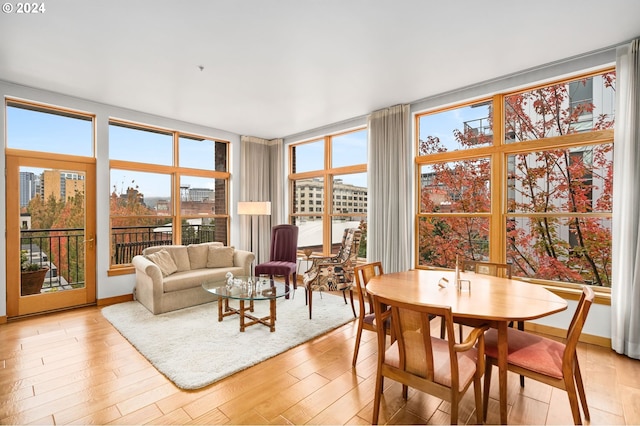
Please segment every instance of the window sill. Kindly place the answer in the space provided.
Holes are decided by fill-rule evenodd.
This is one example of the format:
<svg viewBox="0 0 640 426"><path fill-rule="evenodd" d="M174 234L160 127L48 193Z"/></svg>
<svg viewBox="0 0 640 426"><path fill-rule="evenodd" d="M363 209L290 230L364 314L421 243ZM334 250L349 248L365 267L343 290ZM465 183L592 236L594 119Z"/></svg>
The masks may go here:
<svg viewBox="0 0 640 426"><path fill-rule="evenodd" d="M569 300L573 300L578 301L582 292L582 287L578 284L565 283L541 280L517 278L522 281L543 286L548 290L562 298ZM606 287L591 286L595 293L594 303L602 305L611 305L611 289Z"/></svg>
<svg viewBox="0 0 640 426"><path fill-rule="evenodd" d="M124 265L122 266L112 266L107 272L107 276L116 276L127 275L135 273L135 268L131 265Z"/></svg>

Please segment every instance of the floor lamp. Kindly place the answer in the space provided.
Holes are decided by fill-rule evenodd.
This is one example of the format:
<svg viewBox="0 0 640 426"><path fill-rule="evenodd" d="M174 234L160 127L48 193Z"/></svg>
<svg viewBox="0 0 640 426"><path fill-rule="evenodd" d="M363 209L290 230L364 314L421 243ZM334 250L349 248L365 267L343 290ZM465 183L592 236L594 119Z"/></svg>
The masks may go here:
<svg viewBox="0 0 640 426"><path fill-rule="evenodd" d="M253 222L256 216L269 216L271 213L271 202L266 201L262 202L255 202L251 201L247 202L238 202L238 215L246 215L250 216L250 251L254 253L253 238ZM259 263L260 241L260 234L259 221L258 223L257 232L258 234L257 245L255 253L255 264ZM253 276L253 271L250 272Z"/></svg>

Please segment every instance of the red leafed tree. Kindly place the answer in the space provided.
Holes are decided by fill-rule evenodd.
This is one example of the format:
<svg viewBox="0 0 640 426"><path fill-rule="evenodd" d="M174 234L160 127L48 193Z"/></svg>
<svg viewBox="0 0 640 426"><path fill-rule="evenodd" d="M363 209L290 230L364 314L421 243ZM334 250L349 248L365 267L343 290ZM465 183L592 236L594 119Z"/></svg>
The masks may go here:
<svg viewBox="0 0 640 426"><path fill-rule="evenodd" d="M435 163L428 175L429 182L422 186L421 211L439 213L457 213L461 215L440 216L431 216L421 221L419 226L421 262L440 267L454 267L456 256L480 260L488 256L488 242L489 226L487 218L462 215L490 211L490 190L489 186L490 166L488 159L477 159L446 163ZM442 148L437 138L430 138L422 149L433 149L439 152ZM463 133L458 132L455 136L459 143L464 143L468 140Z"/></svg>
<svg viewBox="0 0 640 426"><path fill-rule="evenodd" d="M32 217L32 230L43 230L32 234L33 238L41 244L40 248L57 268L58 275L64 278L67 282L72 284L84 282L84 223L85 219L84 198L84 193L79 191L66 200L58 199L52 194L44 202L39 195L30 200L27 210Z"/></svg>
<svg viewBox="0 0 640 426"><path fill-rule="evenodd" d="M611 262L611 230L609 220L585 215L594 212L611 212L613 165L612 144L605 143L515 155L513 164L508 172L513 197L509 197L508 212L532 214L525 220L515 218L508 226L507 249L508 259L514 263L516 275L529 276L545 279L586 283L604 286L610 286ZM569 84L559 84L507 97L505 101L505 131L515 141L527 141L613 128L613 117L605 114L594 117L595 105L590 101L575 102L571 96ZM613 90L615 81L613 72L602 75L603 87ZM572 84L577 91L591 82L588 78Z"/></svg>
<svg viewBox="0 0 640 426"><path fill-rule="evenodd" d="M110 208L112 232L116 237L118 243L127 243L140 240L148 237L149 233L136 230L135 227L140 227L145 228L151 226L158 226L165 223L167 218L159 218L154 210L146 206L143 200L143 196L139 191L137 186L128 186L125 192L119 194L114 187L110 197Z"/></svg>
<svg viewBox="0 0 640 426"><path fill-rule="evenodd" d="M612 143L592 143L583 145L511 154L507 162L507 260L514 264L515 275L609 286L611 269L611 230L609 218L605 217L611 210L613 164ZM430 183L422 185L421 212L437 214L421 219L419 226L420 263L437 266L452 267L456 255L479 260L488 259L488 219L483 219L472 213L489 212L489 161L475 159L437 164L428 172ZM508 143L531 141L572 134L613 128L613 117L605 114L593 115L598 110L590 99L577 100L571 91L577 92L593 82L586 79L570 84L559 84L505 97L505 132ZM454 137L461 148L470 148L480 143L490 144L479 135L471 132L454 131ZM420 153L432 153L446 151L437 137L429 136L420 145ZM601 75L604 89L614 90L615 73ZM437 215L449 212L460 213L456 215ZM593 216L594 212L606 214Z"/></svg>
<svg viewBox="0 0 640 426"><path fill-rule="evenodd" d="M85 223L84 193L78 191L74 196L69 198L62 204L62 208L59 212L52 225L52 230L50 233L52 240L57 242L51 246L51 255L55 262L58 268L58 273L70 283L84 283L84 244L85 237L84 233Z"/></svg>
<svg viewBox="0 0 640 426"><path fill-rule="evenodd" d="M130 217L134 216L146 216L155 215L154 211L145 205L142 199L142 195L139 191L137 186L133 187L127 187L126 192L119 194L114 187L110 197L110 212L112 219L112 227L126 226L130 225ZM149 225L155 224L155 220L148 220Z"/></svg>

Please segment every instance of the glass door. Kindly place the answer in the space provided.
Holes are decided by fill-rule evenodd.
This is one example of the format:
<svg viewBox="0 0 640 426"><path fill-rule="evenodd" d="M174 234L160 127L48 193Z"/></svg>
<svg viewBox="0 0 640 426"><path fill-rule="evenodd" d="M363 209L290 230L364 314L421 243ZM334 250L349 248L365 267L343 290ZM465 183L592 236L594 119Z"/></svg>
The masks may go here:
<svg viewBox="0 0 640 426"><path fill-rule="evenodd" d="M58 160L18 156L7 156L7 315L13 317L90 304L96 301L95 276L95 165L92 161L68 161L62 158Z"/></svg>

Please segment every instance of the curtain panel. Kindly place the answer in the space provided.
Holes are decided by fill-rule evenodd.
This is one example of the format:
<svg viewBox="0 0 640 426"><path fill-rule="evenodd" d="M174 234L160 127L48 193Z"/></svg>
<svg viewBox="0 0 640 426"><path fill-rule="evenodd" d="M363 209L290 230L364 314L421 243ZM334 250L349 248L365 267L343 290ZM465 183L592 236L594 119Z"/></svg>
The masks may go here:
<svg viewBox="0 0 640 426"><path fill-rule="evenodd" d="M639 228L640 204L640 77L639 40L634 40L629 45L618 47L616 60L617 102L614 136L614 162L612 240L612 278L611 303L612 327L611 334L612 348L617 352L640 360L640 233Z"/></svg>
<svg viewBox="0 0 640 426"><path fill-rule="evenodd" d="M408 105L400 105L373 112L368 118L369 156L368 177L369 183L367 241L367 261L381 261L385 271L390 273L410 269L412 265L411 210L412 200L411 183L410 114Z"/></svg>
<svg viewBox="0 0 640 426"><path fill-rule="evenodd" d="M240 201L271 201L271 216L239 216L240 224L240 240L243 248L248 250L252 243L257 257L256 265L269 259L271 227L284 222L284 196L282 183L284 179L283 162L283 139L268 140L251 136L241 136L240 197Z"/></svg>

